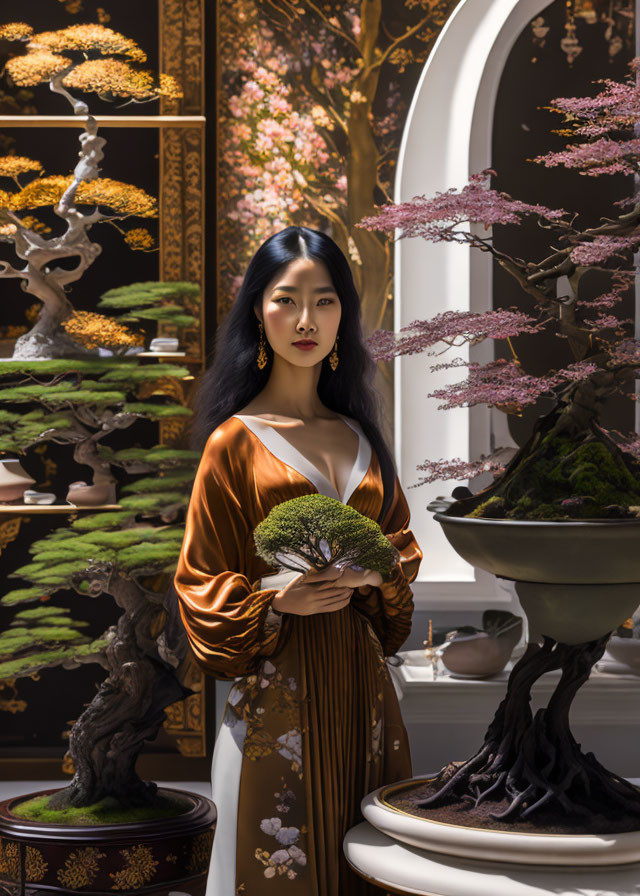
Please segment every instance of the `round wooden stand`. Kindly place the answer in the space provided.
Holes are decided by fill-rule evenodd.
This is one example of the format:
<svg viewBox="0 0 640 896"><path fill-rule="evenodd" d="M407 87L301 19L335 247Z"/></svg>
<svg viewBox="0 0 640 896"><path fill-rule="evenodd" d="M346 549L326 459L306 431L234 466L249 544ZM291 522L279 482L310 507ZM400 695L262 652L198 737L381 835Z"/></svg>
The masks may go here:
<svg viewBox="0 0 640 896"><path fill-rule="evenodd" d="M12 814L11 807L37 795L54 794L60 787L12 798L0 803L0 893L10 896L34 896L42 894L84 894L143 893L152 896L165 896L186 891L191 896L204 896L216 821L216 809L211 801L195 793L169 788L159 788L159 793L180 795L192 805L185 813L174 817L123 824L73 826L30 821Z"/></svg>

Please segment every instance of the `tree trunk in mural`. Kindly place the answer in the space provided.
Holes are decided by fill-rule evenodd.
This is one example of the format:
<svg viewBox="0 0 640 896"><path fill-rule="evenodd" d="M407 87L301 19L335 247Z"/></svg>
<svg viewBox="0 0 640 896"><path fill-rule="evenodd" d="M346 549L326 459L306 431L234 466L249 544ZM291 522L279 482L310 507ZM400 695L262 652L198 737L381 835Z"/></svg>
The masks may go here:
<svg viewBox="0 0 640 896"><path fill-rule="evenodd" d="M364 62L363 70L355 79L351 96L363 99L351 103L346 122L349 151L347 163L348 196L347 211L348 232L352 234L361 262L358 272L357 285L362 300L363 328L367 336L382 327L392 328L392 310L388 300L392 283L390 265L390 245L387 239L382 240L379 235L355 227L357 223L374 212L374 201L379 177L380 155L372 128L372 106L378 87L380 67L374 65L381 20L381 0L371 0L362 4L362 25L360 47ZM377 383L384 401L384 434L389 444L393 444L393 364L378 366Z"/></svg>

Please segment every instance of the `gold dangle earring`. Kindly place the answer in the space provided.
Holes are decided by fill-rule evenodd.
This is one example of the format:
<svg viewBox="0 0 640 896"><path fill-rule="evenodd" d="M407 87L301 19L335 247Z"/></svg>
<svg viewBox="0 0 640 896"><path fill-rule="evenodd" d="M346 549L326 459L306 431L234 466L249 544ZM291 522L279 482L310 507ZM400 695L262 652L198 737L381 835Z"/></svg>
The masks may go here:
<svg viewBox="0 0 640 896"><path fill-rule="evenodd" d="M333 350L329 356L329 362L332 370L335 371L338 365L339 361L338 357L337 348L338 336L336 336L336 340L334 344Z"/></svg>
<svg viewBox="0 0 640 896"><path fill-rule="evenodd" d="M259 346L259 350L257 358L257 362L259 369L263 370L267 363L266 343L264 339L264 333L263 326L261 322L259 322L260 339Z"/></svg>

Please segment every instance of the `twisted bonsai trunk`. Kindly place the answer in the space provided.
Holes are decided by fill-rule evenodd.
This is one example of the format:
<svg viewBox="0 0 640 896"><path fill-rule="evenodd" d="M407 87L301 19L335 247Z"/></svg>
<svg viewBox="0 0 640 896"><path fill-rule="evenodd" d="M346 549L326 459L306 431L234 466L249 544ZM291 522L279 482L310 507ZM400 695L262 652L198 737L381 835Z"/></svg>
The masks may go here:
<svg viewBox="0 0 640 896"><path fill-rule="evenodd" d="M109 674L92 701L76 722L71 732L69 749L75 768L75 774L69 785L49 799L49 807L55 809L89 806L106 797L115 797L124 808L154 804L158 785L152 782L142 782L135 769L137 758L145 742L156 738L165 716L164 709L194 692L180 683L174 670L160 660L154 631L159 609L139 585L123 576L110 575L107 583L103 585L125 611L109 632L110 642L105 651L105 659ZM175 635L180 638L179 630L173 629Z"/></svg>
<svg viewBox="0 0 640 896"><path fill-rule="evenodd" d="M485 800L509 802L504 810L491 816L496 819L526 819L544 806L559 809L568 814L587 816L593 813L614 812L640 815L640 790L600 765L591 753L584 755L569 729L569 711L575 695L587 679L593 666L602 657L610 632L600 639L580 645L566 645L545 636L543 645L531 644L511 673L507 692L487 732L481 749L467 762L446 766L435 781L435 793L415 805L421 808L433 807L446 799L468 800L476 807ZM530 706L532 685L542 674L554 669L562 669L562 677L546 709L540 709L533 718Z"/></svg>

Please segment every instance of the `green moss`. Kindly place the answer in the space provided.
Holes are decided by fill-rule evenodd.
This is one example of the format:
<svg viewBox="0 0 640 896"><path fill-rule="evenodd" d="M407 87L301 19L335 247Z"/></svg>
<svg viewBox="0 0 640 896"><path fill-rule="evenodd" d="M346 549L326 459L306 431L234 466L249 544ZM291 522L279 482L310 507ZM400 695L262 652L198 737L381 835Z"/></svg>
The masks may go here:
<svg viewBox="0 0 640 896"><path fill-rule="evenodd" d="M498 486L491 496L466 516L470 517L542 520L633 518L637 515L628 507L640 505L640 462L627 453L622 461L605 443L592 437L580 444L572 441L565 436L545 436L536 447L536 453L521 461L508 480Z"/></svg>
<svg viewBox="0 0 640 896"><path fill-rule="evenodd" d="M473 511L466 516L473 518L490 518L496 514L496 511L500 517L503 513L505 503L503 498L499 496L492 496L480 505Z"/></svg>
<svg viewBox="0 0 640 896"><path fill-rule="evenodd" d="M52 810L47 808L51 795L42 795L12 806L11 813L21 818L51 823L73 825L101 825L142 821L178 816L188 811L192 806L185 797L158 797L152 805L147 807L123 808L114 797L107 797L92 805L80 808L70 807L63 810Z"/></svg>

